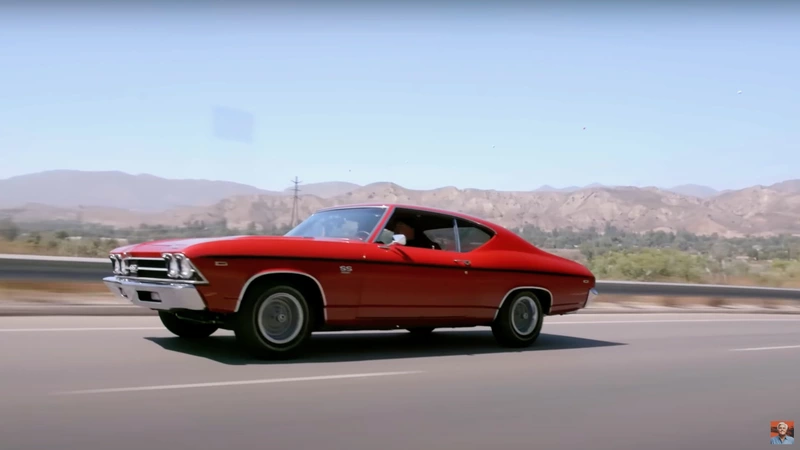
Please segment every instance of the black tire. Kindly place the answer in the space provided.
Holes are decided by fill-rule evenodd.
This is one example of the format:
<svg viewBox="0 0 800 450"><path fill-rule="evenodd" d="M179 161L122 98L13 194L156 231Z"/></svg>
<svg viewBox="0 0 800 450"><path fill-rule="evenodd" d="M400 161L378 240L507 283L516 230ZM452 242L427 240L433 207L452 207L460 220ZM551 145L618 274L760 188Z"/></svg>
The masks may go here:
<svg viewBox="0 0 800 450"><path fill-rule="evenodd" d="M491 327L494 337L501 346L513 348L523 348L531 345L538 339L543 323L544 313L540 301L534 293L529 291L523 291L514 295L504 303ZM519 312L527 312L528 316L519 318L528 326L520 330L523 324L514 322L514 310L519 304L522 308Z"/></svg>
<svg viewBox="0 0 800 450"><path fill-rule="evenodd" d="M202 339L208 337L218 330L219 327L215 325L196 322L178 317L174 313L166 311L159 311L158 314L163 325L172 333L179 337L187 339Z"/></svg>
<svg viewBox="0 0 800 450"><path fill-rule="evenodd" d="M268 360L285 359L290 359L298 356L309 339L313 328L313 318L311 309L307 301L300 291L290 286L284 285L278 285L250 293L246 296L234 321L234 332L238 341L251 354L255 357ZM259 316L268 301L273 304L279 309L274 318L278 326L284 326L282 320L289 322L284 339L279 339L275 336L270 336L260 325Z"/></svg>
<svg viewBox="0 0 800 450"><path fill-rule="evenodd" d="M423 337L430 336L435 329L435 327L416 327L412 328L407 329L413 337Z"/></svg>

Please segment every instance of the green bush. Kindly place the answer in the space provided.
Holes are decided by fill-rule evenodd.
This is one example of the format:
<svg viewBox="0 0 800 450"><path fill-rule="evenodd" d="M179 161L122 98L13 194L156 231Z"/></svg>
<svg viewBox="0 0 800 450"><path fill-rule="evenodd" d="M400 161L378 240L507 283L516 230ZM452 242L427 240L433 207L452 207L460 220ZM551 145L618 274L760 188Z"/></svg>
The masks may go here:
<svg viewBox="0 0 800 450"><path fill-rule="evenodd" d="M642 249L637 251L614 251L605 253L590 260L588 266L598 278L612 280L653 281L678 279L687 282L699 282L708 268L708 261L701 257L672 249Z"/></svg>

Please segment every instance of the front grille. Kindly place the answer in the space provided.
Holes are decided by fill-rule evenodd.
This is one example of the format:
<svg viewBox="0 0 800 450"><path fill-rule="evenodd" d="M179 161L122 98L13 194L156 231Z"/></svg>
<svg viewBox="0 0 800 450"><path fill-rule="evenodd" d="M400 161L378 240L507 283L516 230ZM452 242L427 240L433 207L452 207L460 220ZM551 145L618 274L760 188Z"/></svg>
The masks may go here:
<svg viewBox="0 0 800 450"><path fill-rule="evenodd" d="M158 279L169 280L167 262L164 258L156 258L128 257L123 260L124 263L123 268L124 276L128 276L137 278Z"/></svg>
<svg viewBox="0 0 800 450"><path fill-rule="evenodd" d="M119 277L141 281L164 281L200 284L207 284L206 280L194 266L191 261L182 254L164 254L163 258L151 257L122 256L117 254L110 255L112 267L112 272ZM170 261L178 267L173 265L174 273L169 273Z"/></svg>

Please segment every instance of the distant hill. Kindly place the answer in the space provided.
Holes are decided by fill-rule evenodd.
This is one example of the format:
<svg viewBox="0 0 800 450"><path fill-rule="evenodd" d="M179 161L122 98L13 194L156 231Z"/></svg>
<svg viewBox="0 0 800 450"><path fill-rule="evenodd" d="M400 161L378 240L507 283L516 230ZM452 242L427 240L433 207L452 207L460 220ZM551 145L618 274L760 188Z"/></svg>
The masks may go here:
<svg viewBox="0 0 800 450"><path fill-rule="evenodd" d="M666 191L688 196L692 196L700 198L709 198L719 194L721 192L707 186L692 184L686 184L663 189ZM544 185L534 190L533 192L575 192L582 190L596 188L605 188L620 187L618 186L608 186L598 183L594 183L584 186L570 186L561 188L557 188L549 185Z"/></svg>
<svg viewBox="0 0 800 450"><path fill-rule="evenodd" d="M685 184L666 189L671 192L689 196L694 196L700 198L709 198L714 196L720 193L720 192L713 188L707 186L692 184Z"/></svg>
<svg viewBox="0 0 800 450"><path fill-rule="evenodd" d="M360 188L363 186L354 183L333 181L331 182L326 182L303 184L299 186L300 191L298 195L313 195L322 198L330 198L345 194ZM285 189L284 193L292 195L294 187L289 187Z"/></svg>
<svg viewBox="0 0 800 450"><path fill-rule="evenodd" d="M573 192L585 189L608 187L599 183L592 183L583 187L577 186L570 186L562 188L558 188L548 185L544 185L534 190L533 192Z"/></svg>
<svg viewBox="0 0 800 450"><path fill-rule="evenodd" d="M790 180L774 184L769 187L771 189L779 192L786 193L795 193L800 192L800 179L796 180Z"/></svg>
<svg viewBox="0 0 800 450"><path fill-rule="evenodd" d="M318 208L335 205L368 202L406 203L438 207L483 217L510 228L534 226L547 230L571 227L575 229L602 228L608 224L623 230L641 232L653 230L674 231L684 230L697 234L717 234L728 237L787 233L800 235L800 180L791 180L769 186L754 186L744 189L717 193L709 198L707 190L690 190L691 194L653 187L617 187L595 186L574 190L514 192L446 187L429 190L412 190L387 181L364 186L335 182L303 186L299 206L300 217L305 217ZM181 226L189 222L225 223L232 228L282 226L291 223L292 192L268 192L235 183L162 179L154 177L126 175L121 173L81 174L85 179L80 183L73 172L58 184L49 176L39 180L38 188L29 177L27 189L36 189L37 196L8 190L25 189L19 181L10 188L8 183L14 179L0 181L0 198L4 204L12 203L9 199L34 198L39 201L0 210L0 218L10 218L20 223L50 221L99 223L117 227L136 226L142 223ZM164 211L155 211L155 206L163 208L167 204L180 205ZM117 207L91 206L91 199L96 204L106 203ZM68 206L79 201L83 207ZM71 179L80 186L69 186ZM138 212L129 205L140 206Z"/></svg>
<svg viewBox="0 0 800 450"><path fill-rule="evenodd" d="M211 205L229 197L241 195L278 195L279 193L259 189L248 185L225 181L167 179L146 174L133 175L117 171L105 171L99 172L68 170L55 170L13 177L0 181L0 207L5 208L15 207L30 203L35 203L63 208L72 208L80 206L121 208L136 211L158 211L187 206Z"/></svg>

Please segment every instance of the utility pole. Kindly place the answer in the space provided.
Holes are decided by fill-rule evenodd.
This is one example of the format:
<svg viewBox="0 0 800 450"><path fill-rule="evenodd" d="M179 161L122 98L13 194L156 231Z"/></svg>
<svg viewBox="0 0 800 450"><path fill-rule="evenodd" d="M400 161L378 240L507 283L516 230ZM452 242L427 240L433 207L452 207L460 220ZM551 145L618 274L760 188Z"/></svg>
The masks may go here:
<svg viewBox="0 0 800 450"><path fill-rule="evenodd" d="M291 227L294 228L298 217L298 213L299 191L300 193L299 185L301 182L297 176L292 181L294 185L293 192L294 192L293 197L293 201L291 223Z"/></svg>

